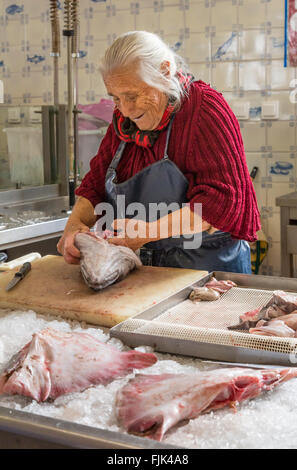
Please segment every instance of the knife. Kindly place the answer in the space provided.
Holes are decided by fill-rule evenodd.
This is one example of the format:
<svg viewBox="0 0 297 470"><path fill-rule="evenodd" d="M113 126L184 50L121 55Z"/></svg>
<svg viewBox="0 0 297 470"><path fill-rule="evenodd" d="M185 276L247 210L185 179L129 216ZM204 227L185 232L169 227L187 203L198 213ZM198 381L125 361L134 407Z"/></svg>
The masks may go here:
<svg viewBox="0 0 297 470"><path fill-rule="evenodd" d="M31 263L29 262L25 262L22 266L20 270L15 274L13 278L8 284L6 287L6 291L8 291L14 287L18 282L22 280L31 269Z"/></svg>

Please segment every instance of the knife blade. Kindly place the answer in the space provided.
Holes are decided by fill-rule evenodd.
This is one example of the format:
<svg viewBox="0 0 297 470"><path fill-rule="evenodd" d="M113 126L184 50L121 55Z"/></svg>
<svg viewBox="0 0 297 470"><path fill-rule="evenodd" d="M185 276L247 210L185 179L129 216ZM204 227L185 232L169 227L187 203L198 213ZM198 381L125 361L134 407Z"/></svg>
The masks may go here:
<svg viewBox="0 0 297 470"><path fill-rule="evenodd" d="M14 286L24 278L31 269L31 263L29 262L25 262L22 266L20 270L16 273L15 274L13 278L8 284L6 287L6 291L7 291L11 290Z"/></svg>

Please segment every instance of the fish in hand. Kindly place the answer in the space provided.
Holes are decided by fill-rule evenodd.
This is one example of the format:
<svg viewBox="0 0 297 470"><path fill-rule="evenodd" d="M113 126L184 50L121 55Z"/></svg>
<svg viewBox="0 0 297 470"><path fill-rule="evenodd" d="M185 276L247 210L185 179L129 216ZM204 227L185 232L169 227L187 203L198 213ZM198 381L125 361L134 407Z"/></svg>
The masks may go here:
<svg viewBox="0 0 297 470"><path fill-rule="evenodd" d="M297 368L275 369L253 369L236 367L234 368L225 368L202 372L195 374L163 374L159 375L139 374L118 391L116 399L116 412L119 423L124 429L130 433L151 438L160 441L169 429L185 420L197 418L201 414L228 406L234 409L237 403L246 400L257 397L264 391L272 390L278 384L297 376Z"/></svg>
<svg viewBox="0 0 297 470"><path fill-rule="evenodd" d="M61 395L72 392L78 392L99 384L106 384L133 371L133 369L141 369L152 365L158 360L154 354L135 351L122 352L111 346L101 342L91 335L83 332L66 333L48 328L33 335L32 340L27 344L13 357L0 377L0 394L6 393L12 395L18 394L30 397L39 402L49 399L55 399Z"/></svg>
<svg viewBox="0 0 297 470"><path fill-rule="evenodd" d="M123 279L134 269L143 265L137 255L129 248L108 243L108 241L91 233L78 233L75 238L75 244L80 251L81 255L80 264L81 273L87 285L97 291Z"/></svg>

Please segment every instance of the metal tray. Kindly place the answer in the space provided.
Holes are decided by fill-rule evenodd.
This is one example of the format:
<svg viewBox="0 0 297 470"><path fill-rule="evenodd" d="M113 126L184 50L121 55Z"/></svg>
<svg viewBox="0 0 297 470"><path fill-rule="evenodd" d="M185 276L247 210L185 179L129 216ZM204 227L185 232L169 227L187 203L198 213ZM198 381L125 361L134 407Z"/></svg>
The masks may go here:
<svg viewBox="0 0 297 470"><path fill-rule="evenodd" d="M221 296L220 300L213 302L199 302L202 312L206 312L206 308L210 308L211 304L221 305L224 311L220 317L221 321L225 310L227 315L228 305L236 314L235 321L229 325L238 322L239 314L265 304L275 290L297 293L297 279L232 273L214 271L204 277L137 315L117 325L110 330L110 336L118 338L131 347L146 345L153 347L156 351L189 356L211 360L229 362L296 366L297 360L297 338L285 338L261 336L242 332L229 330L219 322L218 326L198 326L189 321L189 316L186 315L188 298L193 286L202 286L214 276L217 280L233 280L239 288L234 288ZM234 297L241 297L243 311L237 313L234 308ZM179 320L176 314L180 309Z"/></svg>

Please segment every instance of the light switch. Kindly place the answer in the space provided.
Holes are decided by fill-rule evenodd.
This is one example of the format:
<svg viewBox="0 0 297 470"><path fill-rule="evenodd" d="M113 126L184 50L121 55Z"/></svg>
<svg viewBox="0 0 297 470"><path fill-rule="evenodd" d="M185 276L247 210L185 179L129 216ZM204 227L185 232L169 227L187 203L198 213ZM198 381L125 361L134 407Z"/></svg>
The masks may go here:
<svg viewBox="0 0 297 470"><path fill-rule="evenodd" d="M9 107L8 110L8 122L11 123L20 123L21 121L21 112L19 107Z"/></svg>
<svg viewBox="0 0 297 470"><path fill-rule="evenodd" d="M29 121L33 123L40 123L42 119L41 112L41 107L30 107L29 110Z"/></svg>
<svg viewBox="0 0 297 470"><path fill-rule="evenodd" d="M261 119L278 119L279 117L279 102L277 101L266 101L262 103Z"/></svg>
<svg viewBox="0 0 297 470"><path fill-rule="evenodd" d="M236 117L241 120L245 120L249 119L250 102L238 101L236 101L232 103L231 107Z"/></svg>

